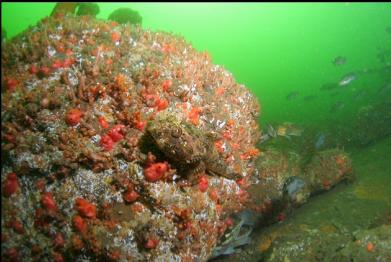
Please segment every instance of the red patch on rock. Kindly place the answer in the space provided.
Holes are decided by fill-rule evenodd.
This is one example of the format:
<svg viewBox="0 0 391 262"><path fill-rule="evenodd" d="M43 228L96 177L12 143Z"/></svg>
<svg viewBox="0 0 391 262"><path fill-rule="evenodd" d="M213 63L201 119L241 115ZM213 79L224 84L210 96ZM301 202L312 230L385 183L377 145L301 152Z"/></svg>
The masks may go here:
<svg viewBox="0 0 391 262"><path fill-rule="evenodd" d="M155 105L157 109L157 111L160 111L166 109L168 105L168 100L166 99L157 99Z"/></svg>
<svg viewBox="0 0 391 262"><path fill-rule="evenodd" d="M63 255L57 252L54 252L52 255L53 261L56 262L64 262L65 260L63 256L61 256Z"/></svg>
<svg viewBox="0 0 391 262"><path fill-rule="evenodd" d="M223 144L224 144L222 140L219 140L215 142L214 145L216 149L219 153L223 153L225 150L223 146Z"/></svg>
<svg viewBox="0 0 391 262"><path fill-rule="evenodd" d="M44 66L43 68L42 66L38 72L38 76L41 78L46 77L50 75L51 69L48 67Z"/></svg>
<svg viewBox="0 0 391 262"><path fill-rule="evenodd" d="M121 258L120 257L121 254L119 250L112 250L114 251L110 251L108 254L108 258L111 260L109 261L117 261Z"/></svg>
<svg viewBox="0 0 391 262"><path fill-rule="evenodd" d="M87 232L87 225L83 218L81 216L77 215L73 218L73 223L75 228L76 228L78 232L85 233Z"/></svg>
<svg viewBox="0 0 391 262"><path fill-rule="evenodd" d="M227 218L225 222L225 224L228 226L226 227L231 227L234 223L234 222L232 218Z"/></svg>
<svg viewBox="0 0 391 262"><path fill-rule="evenodd" d="M98 121L101 127L105 129L109 127L109 124L103 116L100 116L98 119Z"/></svg>
<svg viewBox="0 0 391 262"><path fill-rule="evenodd" d="M209 196L213 201L217 201L219 197L218 198L218 194L217 190L212 190L211 192L210 190Z"/></svg>
<svg viewBox="0 0 391 262"><path fill-rule="evenodd" d="M9 173L3 183L3 196L8 197L9 197L15 193L18 190L19 186L19 182L16 173Z"/></svg>
<svg viewBox="0 0 391 262"><path fill-rule="evenodd" d="M96 217L96 206L88 201L82 198L77 198L75 201L76 210L80 213L79 214L87 218L95 219Z"/></svg>
<svg viewBox="0 0 391 262"><path fill-rule="evenodd" d="M53 197L52 193L48 192L46 192L42 194L41 199L41 204L47 209L51 211L57 211L57 209L58 209L55 201Z"/></svg>
<svg viewBox="0 0 391 262"><path fill-rule="evenodd" d="M6 84L6 89L11 92L13 92L18 84L19 84L19 81L15 79L11 78L9 79L7 79Z"/></svg>
<svg viewBox="0 0 391 262"><path fill-rule="evenodd" d="M44 191L46 183L47 182L43 179L39 179L35 184L36 188L40 191Z"/></svg>
<svg viewBox="0 0 391 262"><path fill-rule="evenodd" d="M142 121L141 118L141 112L136 112L133 119L133 123L135 128L141 131L143 131L147 123L146 121Z"/></svg>
<svg viewBox="0 0 391 262"><path fill-rule="evenodd" d="M122 131L122 130L125 126L121 124L117 124L119 125L115 125L108 133L108 136L115 142L117 142L124 138Z"/></svg>
<svg viewBox="0 0 391 262"><path fill-rule="evenodd" d="M154 163L150 165L146 168L144 170L144 175L147 181L151 182L155 182L161 179L165 174L168 171L169 167L167 162L163 162L159 163Z"/></svg>
<svg viewBox="0 0 391 262"><path fill-rule="evenodd" d="M111 151L113 148L115 143L109 135L105 135L101 137L100 142L101 148L102 146L105 151Z"/></svg>
<svg viewBox="0 0 391 262"><path fill-rule="evenodd" d="M206 192L208 188L208 180L205 176L201 176L199 180L198 186L200 191L202 192Z"/></svg>
<svg viewBox="0 0 391 262"><path fill-rule="evenodd" d="M135 124L135 128L141 131L142 131L144 130L147 123L146 121L140 121Z"/></svg>
<svg viewBox="0 0 391 262"><path fill-rule="evenodd" d="M59 232L58 231L54 237L53 243L55 248L60 248L64 247L65 243L64 237L63 237L62 233Z"/></svg>
<svg viewBox="0 0 391 262"><path fill-rule="evenodd" d="M63 68L67 68L69 67L77 61L73 58L67 58L63 61L62 66Z"/></svg>
<svg viewBox="0 0 391 262"><path fill-rule="evenodd" d="M285 220L286 218L285 214L283 213L279 213L277 217L277 220L281 222Z"/></svg>
<svg viewBox="0 0 391 262"><path fill-rule="evenodd" d="M111 38L113 42L115 42L119 41L121 38L121 34L119 32L115 31L113 33L112 31Z"/></svg>
<svg viewBox="0 0 391 262"><path fill-rule="evenodd" d="M171 86L172 84L172 80L168 79L169 80L165 80L162 85L163 91L167 92Z"/></svg>
<svg viewBox="0 0 391 262"><path fill-rule="evenodd" d="M31 65L29 69L29 72L32 74L37 74L39 71L38 67L35 65Z"/></svg>
<svg viewBox="0 0 391 262"><path fill-rule="evenodd" d="M157 239L151 238L153 239L148 239L144 246L144 247L148 249L152 249L156 248L159 242L159 240Z"/></svg>
<svg viewBox="0 0 391 262"><path fill-rule="evenodd" d="M225 88L224 87L220 87L215 90L215 95L218 96L222 96L224 94L225 90Z"/></svg>
<svg viewBox="0 0 391 262"><path fill-rule="evenodd" d="M57 59L53 62L52 67L52 68L57 69L62 68L63 66L63 62L61 60Z"/></svg>
<svg viewBox="0 0 391 262"><path fill-rule="evenodd" d="M16 141L15 136L9 133L8 134L4 134L4 139L9 142L15 144L16 144Z"/></svg>
<svg viewBox="0 0 391 262"><path fill-rule="evenodd" d="M139 194L135 191L131 189L129 189L124 193L123 198L127 203L131 203L137 200L139 196Z"/></svg>
<svg viewBox="0 0 391 262"><path fill-rule="evenodd" d="M14 229L13 230L19 234L23 234L24 232L24 228L22 223L18 220L15 220L11 222L10 227Z"/></svg>
<svg viewBox="0 0 391 262"><path fill-rule="evenodd" d="M66 123L69 125L74 126L78 124L81 120L81 119L84 114L83 112L76 108L69 110L66 116Z"/></svg>
<svg viewBox="0 0 391 262"><path fill-rule="evenodd" d="M199 123L199 115L201 111L201 109L196 107L195 107L193 108L192 108L188 115L188 117L191 123L195 124L193 125L198 125Z"/></svg>
<svg viewBox="0 0 391 262"><path fill-rule="evenodd" d="M5 250L4 255L11 261L20 261L20 254L18 250L14 247L12 248L8 248L10 249Z"/></svg>

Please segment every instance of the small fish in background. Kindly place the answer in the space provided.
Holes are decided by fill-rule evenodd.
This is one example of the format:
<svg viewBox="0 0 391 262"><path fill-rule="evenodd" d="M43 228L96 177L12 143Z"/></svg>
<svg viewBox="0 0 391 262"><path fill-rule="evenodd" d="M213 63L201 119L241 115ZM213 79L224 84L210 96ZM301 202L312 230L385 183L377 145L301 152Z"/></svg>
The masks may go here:
<svg viewBox="0 0 391 262"><path fill-rule="evenodd" d="M382 50L378 49L379 51L377 55L377 59L382 63L390 62L391 58L391 50Z"/></svg>
<svg viewBox="0 0 391 262"><path fill-rule="evenodd" d="M304 130L301 128L289 122L286 122L278 126L277 131L277 135L280 136L290 139L292 135L293 136L301 136Z"/></svg>
<svg viewBox="0 0 391 262"><path fill-rule="evenodd" d="M335 113L335 112L339 111L345 107L345 104L343 102L339 101L335 102L337 103L334 103L330 110L331 113Z"/></svg>
<svg viewBox="0 0 391 262"><path fill-rule="evenodd" d="M356 101L361 99L365 97L368 93L368 91L364 89L362 89L358 91L353 95L353 100L357 100Z"/></svg>
<svg viewBox="0 0 391 262"><path fill-rule="evenodd" d="M272 138L277 138L278 136L283 137L284 137L290 140L292 136L301 136L304 130L301 128L291 123L287 122L284 123L279 125L275 129L273 126L269 125L265 132L260 138L260 143L266 142L268 140Z"/></svg>
<svg viewBox="0 0 391 262"><path fill-rule="evenodd" d="M391 83L386 83L386 84L382 86L382 87L378 89L377 93L378 95L382 95L391 94Z"/></svg>
<svg viewBox="0 0 391 262"><path fill-rule="evenodd" d="M275 129L272 127L274 126L268 125L268 128L267 128L265 133L260 137L260 143L266 142L268 140L272 138L276 138L277 137L277 133Z"/></svg>
<svg viewBox="0 0 391 262"><path fill-rule="evenodd" d="M326 83L322 85L320 89L320 90L325 91L330 91L336 89L338 87L338 83Z"/></svg>
<svg viewBox="0 0 391 262"><path fill-rule="evenodd" d="M376 71L376 73L380 74L378 75L383 75L390 76L391 74L390 75L391 71L391 60L390 58L390 62L388 62L386 66L383 67Z"/></svg>
<svg viewBox="0 0 391 262"><path fill-rule="evenodd" d="M277 133L275 129L274 130L273 126L269 125L268 127L268 131L267 131L270 136L275 138L276 136L277 138Z"/></svg>
<svg viewBox="0 0 391 262"><path fill-rule="evenodd" d="M343 78L339 81L338 85L342 87L347 86L353 82L357 77L355 73L349 73L342 77Z"/></svg>
<svg viewBox="0 0 391 262"><path fill-rule="evenodd" d="M309 102L314 100L318 97L315 95L307 95L309 96L305 96L303 99L304 101Z"/></svg>
<svg viewBox="0 0 391 262"><path fill-rule="evenodd" d="M361 70L360 73L365 74L369 74L374 73L377 71L374 69L365 68Z"/></svg>
<svg viewBox="0 0 391 262"><path fill-rule="evenodd" d="M344 65L345 64L347 60L346 57L342 56L338 56L331 62L336 66Z"/></svg>
<svg viewBox="0 0 391 262"><path fill-rule="evenodd" d="M292 100L298 97L300 93L297 91L293 91L289 93L286 97L287 100Z"/></svg>
<svg viewBox="0 0 391 262"><path fill-rule="evenodd" d="M321 133L317 135L315 142L315 148L318 150L324 145L326 136L325 135L324 133Z"/></svg>
<svg viewBox="0 0 391 262"><path fill-rule="evenodd" d="M386 83L391 83L391 60L388 65L383 68L379 71L378 76Z"/></svg>

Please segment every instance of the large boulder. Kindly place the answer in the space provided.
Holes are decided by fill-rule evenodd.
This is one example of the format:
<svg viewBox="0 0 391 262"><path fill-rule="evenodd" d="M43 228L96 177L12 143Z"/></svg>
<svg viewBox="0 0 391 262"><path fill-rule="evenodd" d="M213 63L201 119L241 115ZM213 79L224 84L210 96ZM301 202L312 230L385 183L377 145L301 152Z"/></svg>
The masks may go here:
<svg viewBox="0 0 391 262"><path fill-rule="evenodd" d="M153 32L136 27L98 20L85 16L80 17L56 15L45 19L5 44L2 50L2 95L1 99L2 133L2 256L4 260L43 261L47 259L55 261L105 260L122 261L206 261L214 249L219 238L230 225L228 216L243 209L247 199L246 186L254 172L258 151L254 146L259 136L257 121L260 106L245 86L236 83L232 75L221 66L214 65L206 52L198 52L182 38L163 32ZM174 128L167 133L155 132L156 120L165 114L173 116L180 130ZM159 139L164 139L169 136L175 146L162 147ZM211 155L223 169L213 167L210 160ZM168 153L173 149L179 152L177 160ZM178 141L191 141L190 147L183 147ZM181 140L184 129L189 140ZM195 154L185 148L198 148Z"/></svg>

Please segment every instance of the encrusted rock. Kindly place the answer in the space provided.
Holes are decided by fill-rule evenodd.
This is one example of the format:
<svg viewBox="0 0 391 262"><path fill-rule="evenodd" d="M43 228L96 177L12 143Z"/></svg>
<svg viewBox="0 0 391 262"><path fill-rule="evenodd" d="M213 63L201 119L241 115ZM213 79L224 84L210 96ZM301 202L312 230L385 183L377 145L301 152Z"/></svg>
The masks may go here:
<svg viewBox="0 0 391 262"><path fill-rule="evenodd" d="M2 257L6 260L40 261L47 260L62 261L97 260L132 261L206 261L226 228L226 218L244 208L246 192L244 186L254 173L255 161L258 151L254 146L259 136L257 121L259 106L253 95L242 85L236 83L232 75L221 66L213 65L207 52L198 52L182 38L163 32L152 32L126 24L96 20L86 16L78 17L57 15L45 19L5 44L2 50L2 172L1 179L4 192L2 199ZM195 168L188 177L183 171L182 166L167 155L146 132L147 125L159 112L173 114L177 120L191 126L208 141L202 161L206 168ZM219 175L204 156L214 156L224 167ZM20 221L12 226L7 226L8 221ZM188 165L185 170L194 168Z"/></svg>

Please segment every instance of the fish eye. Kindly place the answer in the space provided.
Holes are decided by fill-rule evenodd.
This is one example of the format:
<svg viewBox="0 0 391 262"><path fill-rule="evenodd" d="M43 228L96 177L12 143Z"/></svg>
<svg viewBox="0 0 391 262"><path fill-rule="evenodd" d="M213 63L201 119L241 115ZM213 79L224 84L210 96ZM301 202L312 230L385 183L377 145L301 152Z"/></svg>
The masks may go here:
<svg viewBox="0 0 391 262"><path fill-rule="evenodd" d="M175 129L171 131L171 136L175 138L179 138L181 136L182 132L183 131L179 128L175 128Z"/></svg>

